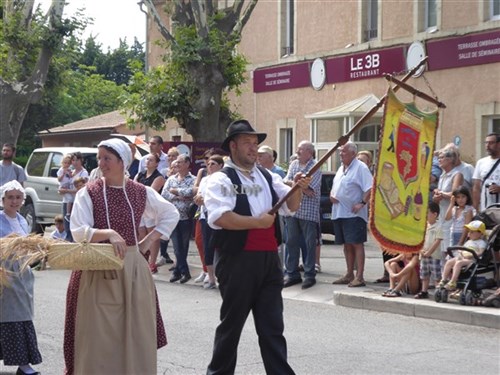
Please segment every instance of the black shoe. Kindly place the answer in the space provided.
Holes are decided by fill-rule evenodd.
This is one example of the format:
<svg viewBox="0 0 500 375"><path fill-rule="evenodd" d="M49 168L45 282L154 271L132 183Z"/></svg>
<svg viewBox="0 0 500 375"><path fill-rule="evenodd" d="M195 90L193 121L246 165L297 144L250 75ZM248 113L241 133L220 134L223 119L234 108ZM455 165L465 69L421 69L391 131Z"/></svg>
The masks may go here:
<svg viewBox="0 0 500 375"><path fill-rule="evenodd" d="M180 277L180 282L181 284L185 283L189 280L191 279L191 275L189 274L184 274L186 275L182 275L181 279Z"/></svg>
<svg viewBox="0 0 500 375"><path fill-rule="evenodd" d="M19 368L18 367L16 374L17 375L27 375L29 374L27 374ZM34 372L36 373L31 373L30 375L39 375L42 373L38 372Z"/></svg>
<svg viewBox="0 0 500 375"><path fill-rule="evenodd" d="M312 278L306 278L302 284L302 289L307 289L311 287L316 284L316 279Z"/></svg>
<svg viewBox="0 0 500 375"><path fill-rule="evenodd" d="M180 274L173 274L170 279L169 281L172 283L173 283L182 279L183 275L182 277Z"/></svg>
<svg viewBox="0 0 500 375"><path fill-rule="evenodd" d="M296 279L288 279L284 281L283 287L285 288L298 284L302 283L302 279L300 278Z"/></svg>
<svg viewBox="0 0 500 375"><path fill-rule="evenodd" d="M167 264L172 264L175 262L167 255L165 258L166 265Z"/></svg>
<svg viewBox="0 0 500 375"><path fill-rule="evenodd" d="M171 267L167 270L171 271L174 271L176 267L175 265Z"/></svg>

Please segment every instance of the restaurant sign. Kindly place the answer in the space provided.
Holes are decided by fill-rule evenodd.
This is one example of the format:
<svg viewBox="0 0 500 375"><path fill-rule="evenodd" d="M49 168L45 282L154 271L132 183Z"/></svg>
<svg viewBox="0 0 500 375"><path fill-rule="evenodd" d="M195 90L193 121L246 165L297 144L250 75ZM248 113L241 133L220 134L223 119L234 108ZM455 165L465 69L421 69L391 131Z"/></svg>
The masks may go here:
<svg viewBox="0 0 500 375"><path fill-rule="evenodd" d="M337 83L364 79L380 77L385 73L398 73L406 70L404 47L397 47L388 49L371 51L366 53L362 53L334 58L326 60L327 80L328 83Z"/></svg>
<svg viewBox="0 0 500 375"><path fill-rule="evenodd" d="M429 58L428 63L428 71L436 70L469 66L500 62L500 30L496 31L451 38L434 41L428 41L426 44L427 53Z"/></svg>
<svg viewBox="0 0 500 375"><path fill-rule="evenodd" d="M306 87L310 85L309 72L309 62L302 63L276 67L265 69L255 70L253 78L254 92L263 92L297 88Z"/></svg>
<svg viewBox="0 0 500 375"><path fill-rule="evenodd" d="M396 47L387 49L330 58L325 60L326 82L330 84L336 83L380 77L385 73L398 73L406 70L405 59L405 51L404 47ZM296 64L255 70L253 77L254 91L255 93L306 87L311 86L310 73L311 61Z"/></svg>

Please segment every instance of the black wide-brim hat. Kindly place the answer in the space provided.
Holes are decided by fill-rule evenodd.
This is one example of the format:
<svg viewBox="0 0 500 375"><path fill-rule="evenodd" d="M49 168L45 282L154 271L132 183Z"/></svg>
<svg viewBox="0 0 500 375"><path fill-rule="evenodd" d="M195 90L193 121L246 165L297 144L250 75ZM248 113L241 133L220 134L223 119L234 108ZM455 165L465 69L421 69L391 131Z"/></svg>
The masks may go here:
<svg viewBox="0 0 500 375"><path fill-rule="evenodd" d="M250 134L257 135L259 144L263 142L266 139L267 135L266 133L259 133L255 131L247 120L238 120L231 123L228 127L226 131L226 138L221 145L222 149L228 152L230 151L229 147L229 143L236 135L241 134Z"/></svg>

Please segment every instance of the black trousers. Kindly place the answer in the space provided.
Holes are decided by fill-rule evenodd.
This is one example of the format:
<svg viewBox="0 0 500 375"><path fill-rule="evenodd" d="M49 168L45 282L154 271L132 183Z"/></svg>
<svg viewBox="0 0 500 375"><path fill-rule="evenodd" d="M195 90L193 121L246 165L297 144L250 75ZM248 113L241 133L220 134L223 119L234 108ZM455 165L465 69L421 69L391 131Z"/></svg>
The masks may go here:
<svg viewBox="0 0 500 375"><path fill-rule="evenodd" d="M206 373L210 375L234 374L237 360L237 349L243 327L250 312L252 312L258 337L260 349L266 373L280 375L295 374L287 362L287 352L286 341L283 335L284 326L283 317L283 302L281 293L283 286L283 276L277 251L241 251L235 254L220 253L216 265L216 275L218 279L222 302L220 313L221 322L216 330L212 359Z"/></svg>

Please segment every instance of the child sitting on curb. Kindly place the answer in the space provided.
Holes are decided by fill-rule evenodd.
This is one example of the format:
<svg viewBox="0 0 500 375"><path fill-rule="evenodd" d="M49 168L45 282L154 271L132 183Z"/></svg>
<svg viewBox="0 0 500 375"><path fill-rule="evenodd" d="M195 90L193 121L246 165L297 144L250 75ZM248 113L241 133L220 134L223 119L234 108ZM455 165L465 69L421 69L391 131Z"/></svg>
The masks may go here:
<svg viewBox="0 0 500 375"><path fill-rule="evenodd" d="M474 260L472 253L465 251L459 251L458 255L452 258L447 260L443 270L442 277L439 287L447 289L449 291L455 290L457 286L456 283L459 277L462 267L472 264ZM464 226L469 230L468 235L469 239L464 245L464 247L474 250L478 256L481 256L487 245L486 241L483 238L486 228L484 223L479 220L474 220Z"/></svg>
<svg viewBox="0 0 500 375"><path fill-rule="evenodd" d="M421 291L415 295L414 299L422 299L429 298L428 290L431 276L436 284L438 283L441 278L441 255L439 250L443 236L441 229L437 220L440 213L440 206L435 202L430 202L428 207L427 220L427 228L425 238L424 245L420 253L420 278L422 285Z"/></svg>
<svg viewBox="0 0 500 375"><path fill-rule="evenodd" d="M419 289L419 284L418 269L419 261L417 253L402 253L397 256L385 262L384 266L389 274L390 288L381 295L385 297L401 297L403 288L407 285L408 293L415 294Z"/></svg>

